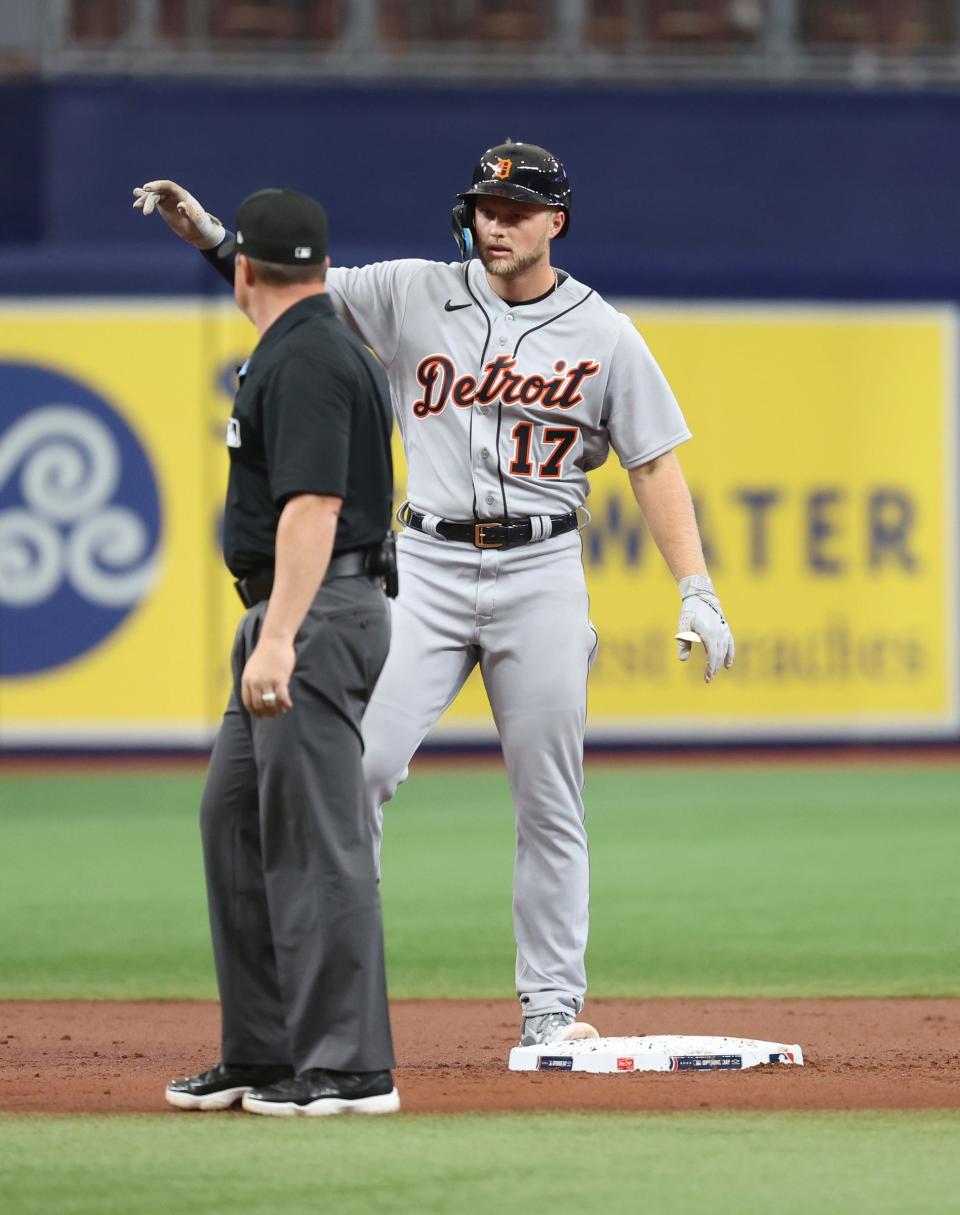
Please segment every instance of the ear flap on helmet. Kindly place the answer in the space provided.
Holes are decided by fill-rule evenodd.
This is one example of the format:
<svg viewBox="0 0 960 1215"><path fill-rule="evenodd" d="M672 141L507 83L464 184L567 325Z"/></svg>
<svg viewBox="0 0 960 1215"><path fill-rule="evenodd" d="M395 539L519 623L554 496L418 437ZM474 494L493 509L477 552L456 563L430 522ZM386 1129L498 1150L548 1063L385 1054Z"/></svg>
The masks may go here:
<svg viewBox="0 0 960 1215"><path fill-rule="evenodd" d="M454 238L460 251L461 260L468 260L472 256L475 242L475 234L473 228L473 205L463 200L452 209L452 227Z"/></svg>

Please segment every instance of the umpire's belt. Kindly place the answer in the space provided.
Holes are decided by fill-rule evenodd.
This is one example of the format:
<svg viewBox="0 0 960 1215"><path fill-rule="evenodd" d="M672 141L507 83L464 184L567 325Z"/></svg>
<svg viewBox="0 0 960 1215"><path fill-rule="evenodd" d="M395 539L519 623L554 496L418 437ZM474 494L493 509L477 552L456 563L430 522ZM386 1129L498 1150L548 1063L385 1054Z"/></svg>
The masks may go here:
<svg viewBox="0 0 960 1215"><path fill-rule="evenodd" d="M576 511L557 516L538 516L515 520L476 520L469 522L448 521L415 510L406 503L397 516L401 523L415 530L451 541L471 544L480 549L508 549L567 533L576 529L578 524Z"/></svg>
<svg viewBox="0 0 960 1215"><path fill-rule="evenodd" d="M274 571L273 567L265 567L235 582L235 588L244 606L250 608L269 598L273 587ZM325 583L337 578L365 574L368 569L368 550L357 550L332 558L324 578Z"/></svg>

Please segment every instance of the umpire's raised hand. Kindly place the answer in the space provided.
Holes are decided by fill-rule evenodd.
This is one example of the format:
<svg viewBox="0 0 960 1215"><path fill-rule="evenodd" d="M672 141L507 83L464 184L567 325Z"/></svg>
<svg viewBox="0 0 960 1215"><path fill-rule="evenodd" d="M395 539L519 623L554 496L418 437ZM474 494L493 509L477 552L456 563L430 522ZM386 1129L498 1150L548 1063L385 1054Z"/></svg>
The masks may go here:
<svg viewBox="0 0 960 1215"><path fill-rule="evenodd" d="M220 220L206 212L197 199L181 186L171 180L154 180L134 189L134 209L141 209L144 216L149 216L156 210L172 230L183 240L199 249L209 249L221 244L226 230Z"/></svg>

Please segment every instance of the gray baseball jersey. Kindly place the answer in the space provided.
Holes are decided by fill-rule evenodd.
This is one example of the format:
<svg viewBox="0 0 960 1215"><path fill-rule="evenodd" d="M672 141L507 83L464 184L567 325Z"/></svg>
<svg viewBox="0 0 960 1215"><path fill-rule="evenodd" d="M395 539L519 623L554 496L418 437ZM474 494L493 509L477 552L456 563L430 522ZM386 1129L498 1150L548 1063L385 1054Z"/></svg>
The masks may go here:
<svg viewBox="0 0 960 1215"><path fill-rule="evenodd" d="M406 260L328 271L328 289L342 315L379 356L386 369L409 468L407 498L425 516L457 521L562 515L582 505L588 493L587 473L603 463L611 446L627 469L645 463L688 439L689 433L669 387L632 323L573 277L563 276L557 289L538 301L511 306L493 293L481 263L445 264ZM545 517L533 530L542 539L511 550L480 549L407 528L398 542L400 594L393 602L391 651L363 721L365 796L379 847L383 804L391 799L422 739L479 664L503 748L517 820L514 880L515 980L524 1015L580 1012L586 988L584 960L588 926L589 864L582 797L587 678L596 650L577 532L553 535Z"/></svg>
<svg viewBox="0 0 960 1215"><path fill-rule="evenodd" d="M626 469L643 464L691 437L672 392L644 342L628 318L612 309L598 294L569 276L546 299L520 305L508 305L490 288L482 263L451 264L403 260L329 271L328 287L337 307L385 365L408 463L407 497L418 510L449 519L518 517L565 513L583 504L589 491L586 473L604 463L611 446Z"/></svg>

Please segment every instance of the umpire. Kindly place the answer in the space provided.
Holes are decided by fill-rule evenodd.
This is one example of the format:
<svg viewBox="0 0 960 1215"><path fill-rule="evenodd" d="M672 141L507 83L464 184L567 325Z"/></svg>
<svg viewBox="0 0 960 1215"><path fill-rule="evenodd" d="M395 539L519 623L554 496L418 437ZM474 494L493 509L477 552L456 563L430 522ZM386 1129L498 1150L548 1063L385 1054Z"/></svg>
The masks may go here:
<svg viewBox="0 0 960 1215"><path fill-rule="evenodd" d="M326 292L327 224L324 209L311 198L289 190L262 190L240 205L236 238L222 252L235 257L235 302L256 326L260 341L244 367L227 433L230 467L224 522L224 556L246 608L232 651L233 690L215 746L203 796L201 822L211 927L222 1010L222 1062L204 1073L170 1082L166 1100L181 1109L225 1109L242 1098L244 1110L264 1114L389 1113L399 1108L387 1004L380 906L369 823L363 809L360 722L389 650L389 612L379 574L386 573L392 492L390 392L381 366L337 318Z"/></svg>

